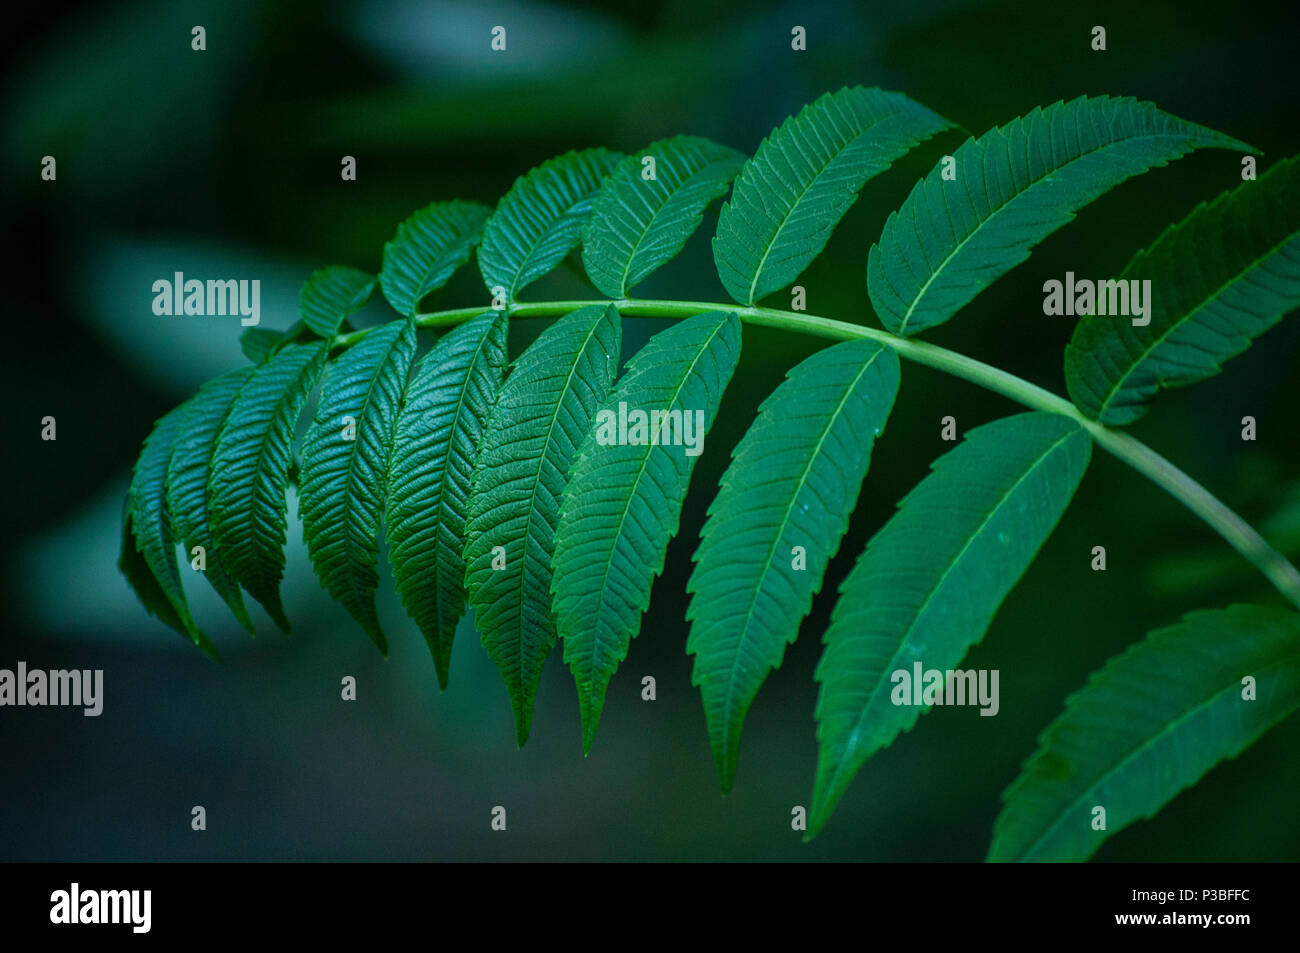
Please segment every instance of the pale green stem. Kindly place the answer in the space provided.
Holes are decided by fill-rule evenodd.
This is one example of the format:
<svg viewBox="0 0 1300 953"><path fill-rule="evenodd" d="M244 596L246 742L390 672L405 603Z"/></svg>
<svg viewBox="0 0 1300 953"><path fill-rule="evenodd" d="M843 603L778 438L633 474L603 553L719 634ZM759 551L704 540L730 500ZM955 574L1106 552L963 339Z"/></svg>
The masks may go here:
<svg viewBox="0 0 1300 953"><path fill-rule="evenodd" d="M1129 435L1087 418L1069 401L1013 374L939 346L899 336L880 330L799 312L712 302L634 299L615 300L574 300L513 303L507 310L512 317L545 317L561 315L585 306L614 304L623 316L683 318L707 311L721 310L734 312L745 323L840 340L864 338L882 343L903 357L965 379L1036 410L1068 416L1087 430L1097 444L1138 471L1188 507L1258 569L1291 602L1300 608L1300 572L1279 552L1270 546L1252 527L1205 488L1146 445ZM458 325L488 310L474 306L415 316L419 327L434 328ZM365 329L338 336L335 346L348 347L369 332Z"/></svg>

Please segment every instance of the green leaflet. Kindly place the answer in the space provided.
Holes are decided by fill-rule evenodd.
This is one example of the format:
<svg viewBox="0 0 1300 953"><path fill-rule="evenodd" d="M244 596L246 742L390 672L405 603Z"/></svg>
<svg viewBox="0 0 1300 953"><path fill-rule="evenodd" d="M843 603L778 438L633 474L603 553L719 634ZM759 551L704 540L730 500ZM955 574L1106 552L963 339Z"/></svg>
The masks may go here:
<svg viewBox="0 0 1300 953"><path fill-rule="evenodd" d="M193 639L136 545L128 496L124 501L122 537L118 567L135 593L149 613L153 615L188 639ZM215 648L205 637L195 643L211 658L219 658Z"/></svg>
<svg viewBox="0 0 1300 953"><path fill-rule="evenodd" d="M309 557L323 586L357 621L384 655L388 644L376 617L374 594L377 586L378 528L384 502L394 425L416 347L416 332L411 320L396 320L376 328L327 368L315 417L303 440L301 475L300 510Z"/></svg>
<svg viewBox="0 0 1300 953"><path fill-rule="evenodd" d="M412 215L398 227L395 237L385 245L379 282L384 296L396 311L405 316L414 315L424 297L444 285L454 272L467 261L474 245L479 241L490 210L477 203L455 200L434 202Z"/></svg>
<svg viewBox="0 0 1300 953"><path fill-rule="evenodd" d="M879 242L871 247L868 263L868 292L884 327L897 334L913 334L947 320L996 279L1026 259L1034 245L1071 220L1078 209L1129 178L1204 146L1253 151L1240 141L1173 116L1132 98L1083 97L1038 109L962 144L953 155L955 179L943 180L943 162L915 186L901 208L888 217Z"/></svg>
<svg viewBox="0 0 1300 953"><path fill-rule="evenodd" d="M1085 430L1064 416L1034 412L1004 418L971 430L962 443L935 461L929 474L900 502L898 511L871 540L841 587L815 677L821 685L816 711L819 756L808 834L809 838L826 823L837 801L867 758L914 725L924 706L894 703L895 671L955 669L971 645L981 639L999 605L1032 561L1071 500L1090 459L1091 442Z"/></svg>
<svg viewBox="0 0 1300 953"><path fill-rule="evenodd" d="M251 635L256 635L237 583L231 579L225 567L220 549L214 545L209 523L209 488L210 466L217 437L241 388L253 373L253 367L243 367L225 374L206 383L188 404L183 423L183 429L174 446L167 473L166 498L174 535L188 555L197 546L204 549L206 568L202 574L230 608L236 619Z"/></svg>
<svg viewBox="0 0 1300 953"><path fill-rule="evenodd" d="M733 312L707 312L690 318L654 336L631 362L613 394L605 401L583 441L566 488L555 535L553 592L555 613L567 663L577 682L585 751L591 750L609 679L626 654L648 604L653 579L662 571L667 545L676 532L692 469L740 353L740 322ZM657 431L655 412L678 413L678 421L665 414ZM635 414L645 416L638 433Z"/></svg>
<svg viewBox="0 0 1300 953"><path fill-rule="evenodd" d="M856 199L864 183L922 141L952 125L948 121L903 95L874 88L850 87L821 97L772 132L742 169L729 201L722 207L713 246L716 268L725 289L737 303L749 305L792 282L821 252L836 225Z"/></svg>
<svg viewBox="0 0 1300 953"><path fill-rule="evenodd" d="M512 302L523 287L552 270L578 242L591 212L593 199L603 180L623 157L619 153L597 148L567 153L543 163L518 179L500 202L486 224L478 257L480 269L487 288L495 295L498 287L503 288L506 303Z"/></svg>
<svg viewBox="0 0 1300 953"><path fill-rule="evenodd" d="M1087 685L1067 700L1065 712L1041 734L1038 748L1004 796L1005 806L996 823L988 861L1080 861L1089 858L1107 838L1138 819L1151 817L1183 789L1195 783L1218 762L1236 756L1268 729L1300 707L1300 613L1251 605L1236 605L1225 610L1189 612L1181 623L1154 631L1092 675ZM1092 830L1094 806L1106 808L1106 830ZM1256 679L1254 699L1245 699L1244 677Z"/></svg>
<svg viewBox="0 0 1300 953"><path fill-rule="evenodd" d="M187 602L176 561L176 540L167 506L166 478L175 443L184 432L184 420L190 406L188 402L170 411L157 421L153 431L145 440L141 454L134 468L129 489L124 524L130 526L135 549L144 562L144 568L127 552L131 547L125 543L120 564L136 568L127 575L140 598L161 619L181 631L208 654L215 654L212 645L195 623ZM142 578L141 569L146 569L157 586L156 590ZM170 614L158 604L159 592L171 610Z"/></svg>
<svg viewBox="0 0 1300 953"><path fill-rule="evenodd" d="M311 345L289 344L256 369L238 394L217 437L209 474L208 507L214 547L221 550L224 565L229 575L262 604L277 625L287 632L289 626L281 605L279 587L285 563L286 495L294 434L300 412L324 365L329 345L321 343Z"/></svg>
<svg viewBox="0 0 1300 953"><path fill-rule="evenodd" d="M450 332L420 360L409 384L397 422L388 476L386 530L395 584L407 612L421 628L432 654L440 684L445 690L454 633L465 609L465 525L474 461L481 436L501 382L507 360L506 343L507 322L504 314L489 312Z"/></svg>
<svg viewBox="0 0 1300 953"><path fill-rule="evenodd" d="M724 793L732 788L743 719L768 672L781 664L786 644L793 642L846 529L870 461L874 440L883 430L899 386L899 362L893 351L873 342L862 340L841 343L820 351L793 368L786 379L761 406L755 422L738 445L709 511L688 589L693 595L687 615L692 625L686 651L695 656L692 682L700 687L716 765ZM802 547L807 564L794 568L795 546Z"/></svg>
<svg viewBox="0 0 1300 953"><path fill-rule="evenodd" d="M642 153L624 158L606 178L592 204L592 212L583 237L583 263L591 282L610 298L622 298L646 276L679 253L699 225L709 202L726 192L745 158L740 152L696 136L679 136L651 143ZM655 159L655 178L647 181L643 161L647 157Z"/></svg>
<svg viewBox="0 0 1300 953"><path fill-rule="evenodd" d="M285 333L255 326L246 328L240 335L239 342L242 353L254 364L261 364L271 355L278 344L283 340Z"/></svg>
<svg viewBox="0 0 1300 953"><path fill-rule="evenodd" d="M344 319L364 307L373 292L376 281L375 277L358 269L342 266L330 266L314 272L304 284L300 292L299 312L305 325L322 338L333 339Z"/></svg>
<svg viewBox="0 0 1300 953"><path fill-rule="evenodd" d="M1247 349L1252 340L1300 305L1300 161L1300 156L1274 164L1258 181L1246 182L1207 205L1203 203L1181 222L1169 227L1148 250L1138 252L1120 275L1119 282L1150 280L1149 324L1135 327L1129 317L1096 313L1079 321L1065 355L1066 381L1073 401L1085 414L1108 424L1127 424L1141 417L1160 388L1186 385L1218 373L1223 362Z"/></svg>
<svg viewBox="0 0 1300 953"><path fill-rule="evenodd" d="M597 409L606 396L618 368L621 339L620 317L613 306L588 306L570 313L551 326L518 358L500 390L481 441L473 476L466 528L466 587L483 645L504 676L515 716L518 744L526 742L542 667L557 638L550 591L555 530L568 469Z"/></svg>

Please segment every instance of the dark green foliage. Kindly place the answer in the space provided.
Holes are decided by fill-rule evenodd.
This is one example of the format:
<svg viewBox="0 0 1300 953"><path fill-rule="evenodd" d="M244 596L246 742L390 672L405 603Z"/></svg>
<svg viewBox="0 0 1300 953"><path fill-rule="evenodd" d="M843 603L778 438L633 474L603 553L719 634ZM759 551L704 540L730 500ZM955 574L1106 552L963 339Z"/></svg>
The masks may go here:
<svg viewBox="0 0 1300 953"><path fill-rule="evenodd" d="M900 94L854 87L824 96L772 132L752 158L693 135L660 140L627 157L599 147L564 154L521 176L494 209L467 201L432 202L405 221L385 248L379 277L337 265L314 273L303 288L299 319L284 332L250 327L240 338L251 365L222 375L156 423L136 463L124 512L121 569L149 612L215 655L188 607L176 547L204 549L207 580L251 632L241 592L253 596L287 630L281 603L288 485L296 473L307 552L324 587L386 651L375 607L380 533L385 535L400 600L427 640L439 682L446 687L454 635L466 612L505 680L519 745L527 739L542 669L558 637L578 690L584 751L591 747L608 690L638 631L686 501L696 458L740 357L743 320L841 339L791 369L732 453L694 553L688 639L720 784L732 788L744 717L811 609L849 522L900 385L899 356L922 359L1037 407L974 429L905 497L839 587L816 673L818 761L808 834L821 829L865 760L909 730L932 702L908 705L892 697L898 672L954 669L981 638L1066 509L1088 465L1094 440L1112 451L1122 436L1102 425L1135 420L1157 389L1205 378L1300 302L1296 159L1198 209L1132 260L1122 277L1159 282L1150 327L1090 314L1080 322L1065 359L1072 405L1029 383L950 351L902 338L945 321L1088 203L1128 178L1202 147L1245 149L1242 143L1130 99L1082 98L1036 110L962 144L916 186L868 253L867 291L887 332L756 305L793 281L818 255L866 181L951 123ZM1074 696L1006 796L989 859L1086 859L1103 840L1086 823L1091 804L1108 804L1110 833L1152 813L1224 758L1232 757L1300 703L1300 614L1240 605L1196 614L1128 649ZM675 256L727 189L712 247L719 280L736 305L627 299L635 284ZM609 300L519 303L517 293L554 269L579 246L588 277ZM479 272L495 302L420 315L421 304L477 250ZM621 313L685 319L651 337L623 371ZM359 332L343 323L371 297L376 280L398 317ZM508 321L563 314L510 363ZM298 467L292 453L299 417L321 383ZM418 359L418 334L461 322ZM1258 679L1258 702L1239 698L1244 675Z"/></svg>
<svg viewBox="0 0 1300 953"><path fill-rule="evenodd" d="M217 435L225 424L235 399L252 373L252 368L239 368L205 384L187 406L182 433L174 446L167 474L167 506L176 539L182 542L184 551L192 552L194 547L203 547L206 565L204 576L226 603L241 625L252 635L254 630L238 587L225 568L220 549L214 545L209 522L209 488L210 466Z"/></svg>
<svg viewBox="0 0 1300 953"><path fill-rule="evenodd" d="M745 158L741 153L699 137L680 136L647 145L644 154L625 158L605 180L594 201L583 239L583 263L594 286L612 298L621 298L653 270L676 255L701 223L703 211L710 201L725 193ZM648 180L649 169L644 160L654 159L654 178Z"/></svg>
<svg viewBox="0 0 1300 953"><path fill-rule="evenodd" d="M503 288L506 303L513 302L518 291L554 268L579 241L592 210L592 204L604 178L622 157L605 149L592 149L579 152L572 152L548 161L520 178L502 199L488 220L479 252L479 267L488 290Z"/></svg>

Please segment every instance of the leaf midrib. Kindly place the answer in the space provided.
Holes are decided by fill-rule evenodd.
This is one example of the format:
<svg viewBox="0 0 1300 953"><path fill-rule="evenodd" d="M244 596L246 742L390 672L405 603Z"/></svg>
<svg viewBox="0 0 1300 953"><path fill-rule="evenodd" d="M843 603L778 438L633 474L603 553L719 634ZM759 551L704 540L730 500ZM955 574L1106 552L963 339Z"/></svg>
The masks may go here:
<svg viewBox="0 0 1300 953"><path fill-rule="evenodd" d="M335 296L320 291L317 284L310 293L314 298L309 309L305 296L309 294L308 288L313 286L314 274L300 294L299 317L310 329L324 337L329 338L336 334L343 320L364 306L365 302L357 303L359 298L369 299L379 279L357 269L353 269L366 278L366 282L343 300L349 286L347 277L339 277L332 274L324 280L334 283L336 290L341 288L343 293ZM308 311L324 317L323 325L331 330L325 332L313 326ZM417 297L412 304L413 311L421 298ZM330 269L321 269L328 273Z"/></svg>
<svg viewBox="0 0 1300 953"><path fill-rule="evenodd" d="M465 237L464 235L454 236L452 242L429 260L428 265L422 272L417 271L417 280L411 294L411 309L412 313L418 310L419 303L433 290L430 286L432 277L443 262L455 252L459 251Z"/></svg>

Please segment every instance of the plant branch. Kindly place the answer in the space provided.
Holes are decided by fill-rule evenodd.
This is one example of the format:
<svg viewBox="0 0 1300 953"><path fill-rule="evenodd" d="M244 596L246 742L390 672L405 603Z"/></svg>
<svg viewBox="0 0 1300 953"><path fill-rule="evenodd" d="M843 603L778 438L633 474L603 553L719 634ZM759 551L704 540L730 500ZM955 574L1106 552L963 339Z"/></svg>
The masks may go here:
<svg viewBox="0 0 1300 953"><path fill-rule="evenodd" d="M1300 572L1243 519L1192 478L1136 438L1085 417L1071 402L1018 376L953 351L922 341L901 337L885 331L800 312L713 302L637 299L610 300L605 299L514 303L508 310L512 317L545 317L562 315L584 306L613 304L623 316L683 318L711 310L733 311L745 323L839 340L866 338L884 344L903 357L969 381L1033 409L1069 417L1086 429L1099 446L1140 472L1186 506L1250 562L1292 603L1300 609ZM465 322L489 309L473 307L416 315L417 326L426 328L449 327ZM369 332L365 329L337 336L335 347L348 347Z"/></svg>

